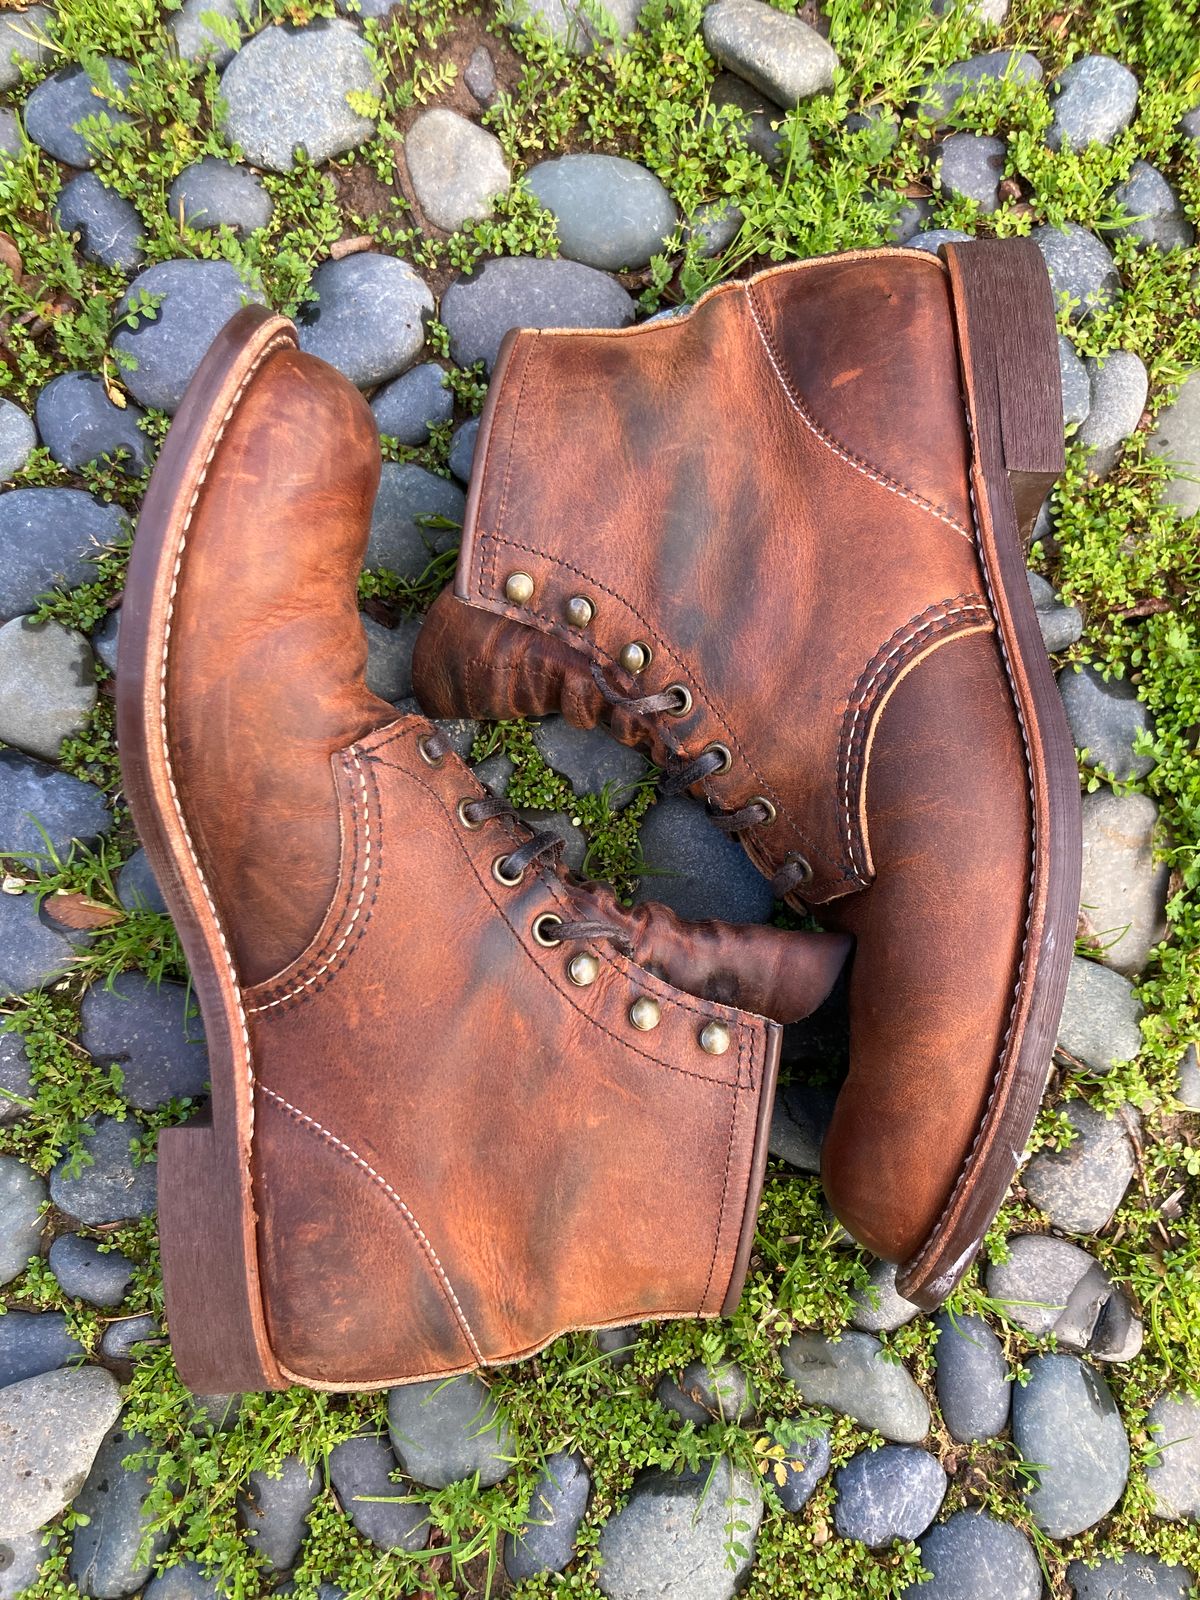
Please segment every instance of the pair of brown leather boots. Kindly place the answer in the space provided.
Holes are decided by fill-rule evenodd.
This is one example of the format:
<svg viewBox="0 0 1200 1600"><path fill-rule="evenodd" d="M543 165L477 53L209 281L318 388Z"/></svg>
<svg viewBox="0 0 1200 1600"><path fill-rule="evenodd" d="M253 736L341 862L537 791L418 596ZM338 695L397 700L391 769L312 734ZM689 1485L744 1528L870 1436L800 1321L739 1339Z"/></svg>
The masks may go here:
<svg viewBox="0 0 1200 1600"><path fill-rule="evenodd" d="M436 729L370 694L355 593L380 466L373 417L354 387L298 348L288 321L248 307L225 328L199 369L162 450L139 525L123 606L118 733L129 801L187 951L213 1066L210 1120L162 1133L159 1205L169 1322L181 1374L197 1390L391 1385L524 1358L565 1330L725 1312L737 1302L752 1244L783 1023L821 1003L851 947L851 1066L824 1150L823 1178L833 1208L857 1239L901 1266L900 1292L929 1307L946 1295L972 1260L1026 1140L1049 1063L1078 913L1077 771L1027 586L1021 540L1062 461L1054 306L1037 250L1012 242L824 258L720 286L686 315L620 332L515 332L502 345L480 430L457 580L432 608L413 663L418 696L431 716L549 713L647 748L673 788L702 798L792 907L814 910L828 934L681 922L660 906L632 910L560 870L553 837L530 831L482 787Z"/></svg>

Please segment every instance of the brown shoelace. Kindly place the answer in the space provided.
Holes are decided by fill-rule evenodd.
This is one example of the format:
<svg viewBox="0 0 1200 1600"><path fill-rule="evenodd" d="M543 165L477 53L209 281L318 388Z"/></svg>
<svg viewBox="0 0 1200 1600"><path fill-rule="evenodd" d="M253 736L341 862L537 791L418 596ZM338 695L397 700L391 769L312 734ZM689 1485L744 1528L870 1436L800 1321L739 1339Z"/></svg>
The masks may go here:
<svg viewBox="0 0 1200 1600"><path fill-rule="evenodd" d="M624 695L609 684L599 663L591 662L591 673L594 681L607 703L635 715L654 716L665 713L677 713L691 702L684 699L686 692L682 687L673 687L651 694L636 696ZM660 788L666 797L678 794L709 777L727 769L729 761L728 751L711 746L688 760L668 757L664 764L666 776ZM753 827L765 825L773 820L775 811L765 800L756 798L734 811L724 811L709 803L708 814L713 825L728 835L735 836ZM809 881L812 876L811 865L801 856L793 852L770 880L773 894L781 900Z"/></svg>
<svg viewBox="0 0 1200 1600"><path fill-rule="evenodd" d="M459 815L465 824L475 829L499 818L514 822L530 837L497 862L497 869L503 875L500 881L515 886L520 882L528 868L541 860L557 866L564 841L549 831L531 830L510 804L494 796L486 795L467 799L460 803ZM617 924L598 918L581 916L573 920L555 917L553 942L607 940L629 958L634 954L633 944L626 930ZM437 762L452 751L452 746L439 730L423 738L422 749L426 761ZM570 889L569 876L564 871L562 878L566 888Z"/></svg>

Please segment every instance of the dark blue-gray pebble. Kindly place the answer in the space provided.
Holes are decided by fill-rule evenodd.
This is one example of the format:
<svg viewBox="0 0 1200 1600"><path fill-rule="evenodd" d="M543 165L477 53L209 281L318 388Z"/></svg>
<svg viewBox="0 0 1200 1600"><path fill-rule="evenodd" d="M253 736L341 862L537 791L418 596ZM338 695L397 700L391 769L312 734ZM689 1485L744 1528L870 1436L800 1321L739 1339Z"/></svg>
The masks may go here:
<svg viewBox="0 0 1200 1600"><path fill-rule="evenodd" d="M166 904L149 860L144 849L138 849L125 863L119 871L116 884L118 899L125 910L161 913L166 911Z"/></svg>
<svg viewBox="0 0 1200 1600"><path fill-rule="evenodd" d="M423 362L380 388L370 402L380 434L396 440L399 445L417 447L428 442L431 427L449 421L453 414L454 394L444 383L445 370L435 362Z"/></svg>
<svg viewBox="0 0 1200 1600"><path fill-rule="evenodd" d="M126 1459L149 1448L149 1439L118 1426L102 1443L87 1479L73 1506L82 1517L73 1534L69 1573L82 1594L110 1600L135 1593L150 1576L154 1559L165 1549L169 1536L165 1528L151 1532L151 1520L144 1508L153 1484L152 1468L126 1466Z"/></svg>
<svg viewBox="0 0 1200 1600"><path fill-rule="evenodd" d="M40 597L55 586L74 588L96 578L94 558L99 549L119 539L125 527L125 515L117 505L103 503L81 490L59 487L15 489L0 495L0 621L35 611Z"/></svg>
<svg viewBox="0 0 1200 1600"><path fill-rule="evenodd" d="M100 375L77 371L59 375L43 388L36 403L36 420L41 439L55 460L74 471L105 456L114 457L119 450L125 452L124 470L132 476L144 472L152 462L151 441L138 425L146 413L132 401L120 408L109 398Z"/></svg>
<svg viewBox="0 0 1200 1600"><path fill-rule="evenodd" d="M368 569L385 568L404 577L419 578L435 555L458 544L465 510L465 498L459 486L415 463L384 463L372 517L364 564Z"/></svg>
<svg viewBox="0 0 1200 1600"><path fill-rule="evenodd" d="M835 1525L841 1537L858 1540L870 1548L883 1548L896 1539L915 1539L930 1526L939 1509L947 1487L946 1474L935 1457L916 1446L894 1444L855 1455L836 1475Z"/></svg>
<svg viewBox="0 0 1200 1600"><path fill-rule="evenodd" d="M997 1436L1007 1426L1012 1391L1007 1364L999 1339L982 1318L974 1315L952 1315L942 1310L933 1321L939 1333L936 1348L936 1389L940 1409L952 1438L960 1442L988 1440Z"/></svg>
<svg viewBox="0 0 1200 1600"><path fill-rule="evenodd" d="M480 424L480 419L476 417L468 420L455 431L452 437L448 461L451 472L460 482L468 483L470 479Z"/></svg>
<svg viewBox="0 0 1200 1600"><path fill-rule="evenodd" d="M113 820L100 789L31 757L7 749L0 751L0 851L33 859L46 854L48 846L65 859L73 839L90 844L110 829Z"/></svg>
<svg viewBox="0 0 1200 1600"><path fill-rule="evenodd" d="M43 987L64 975L69 969L73 954L71 943L63 934L48 924L39 910L33 894L0 895L0 999Z"/></svg>
<svg viewBox="0 0 1200 1600"><path fill-rule="evenodd" d="M360 1535L382 1549L415 1551L424 1547L429 1537L428 1507L412 1497L412 1486L392 1477L399 1467L387 1438L370 1432L342 1442L329 1453L329 1480L342 1508Z"/></svg>
<svg viewBox="0 0 1200 1600"><path fill-rule="evenodd" d="M784 1454L778 1465L783 1468L784 1478L780 1483L778 1471L772 1470L770 1481L782 1505L790 1512L798 1512L804 1507L829 1469L831 1460L830 1436L828 1430L824 1429L798 1443L783 1446Z"/></svg>
<svg viewBox="0 0 1200 1600"><path fill-rule="evenodd" d="M213 156L206 156L177 175L169 190L168 201L171 217L177 221L182 217L187 226L197 230L213 230L226 225L243 237L268 225L273 214L275 204L257 176L245 168Z"/></svg>
<svg viewBox="0 0 1200 1600"><path fill-rule="evenodd" d="M142 247L143 225L136 206L107 186L93 173L89 171L80 174L64 187L55 208L56 219L63 231L77 236L77 247L85 258L115 269L128 272L140 267L146 256Z"/></svg>
<svg viewBox="0 0 1200 1600"><path fill-rule="evenodd" d="M28 138L53 157L71 166L88 169L96 160L77 126L85 119L105 114L111 122L129 122L133 119L97 92L97 87L82 66L72 63L48 77L31 92L25 106L25 128ZM127 64L105 55L102 59L119 93L128 88L132 75Z"/></svg>
<svg viewBox="0 0 1200 1600"><path fill-rule="evenodd" d="M1042 1592L1041 1572L1036 1554L1026 1537L1013 1525L998 1522L981 1511L963 1510L928 1531L920 1543L922 1565L932 1574L929 1583L910 1585L904 1592L906 1600L976 1600L982 1596L995 1596L999 1600L1038 1600Z"/></svg>
<svg viewBox="0 0 1200 1600"><path fill-rule="evenodd" d="M166 981L157 984L140 973L129 972L117 975L111 983L93 983L84 994L81 1007L81 1043L97 1063L118 1063L123 1076L122 1093L125 1100L138 1109L150 1110L173 1098L196 1098L203 1095L208 1078L208 1060L200 1016L190 1014L189 992L182 984Z"/></svg>
<svg viewBox="0 0 1200 1600"><path fill-rule="evenodd" d="M97 1241L75 1234L61 1234L52 1242L49 1253L49 1266L65 1295L102 1308L115 1308L121 1304L133 1279L133 1263L121 1252L116 1250L102 1251Z"/></svg>
<svg viewBox="0 0 1200 1600"><path fill-rule="evenodd" d="M516 1583L543 1573L561 1573L574 1557L578 1529L586 1510L591 1488L591 1481L584 1458L577 1452L558 1452L548 1457L542 1474L535 1484L527 1514L528 1520L518 1536L507 1534L504 1544L504 1564L509 1577Z"/></svg>
<svg viewBox="0 0 1200 1600"><path fill-rule="evenodd" d="M652 900L667 905L681 917L695 921L717 917L732 923L759 923L769 921L774 903L769 883L754 867L738 843L714 827L700 804L682 795L657 801L647 814L640 831L640 840L648 874L640 879L635 899L639 903Z"/></svg>
<svg viewBox="0 0 1200 1600"><path fill-rule="evenodd" d="M51 1198L62 1211L90 1227L148 1216L155 1208L157 1167L151 1160L134 1164L132 1142L143 1130L132 1117L123 1122L109 1116L89 1118L86 1126L91 1130L82 1147L93 1160L72 1175L66 1156L54 1167L50 1179Z"/></svg>
<svg viewBox="0 0 1200 1600"><path fill-rule="evenodd" d="M32 1312L10 1309L0 1319L0 1388L62 1367L84 1354L83 1346L69 1331L65 1313L52 1311Z"/></svg>

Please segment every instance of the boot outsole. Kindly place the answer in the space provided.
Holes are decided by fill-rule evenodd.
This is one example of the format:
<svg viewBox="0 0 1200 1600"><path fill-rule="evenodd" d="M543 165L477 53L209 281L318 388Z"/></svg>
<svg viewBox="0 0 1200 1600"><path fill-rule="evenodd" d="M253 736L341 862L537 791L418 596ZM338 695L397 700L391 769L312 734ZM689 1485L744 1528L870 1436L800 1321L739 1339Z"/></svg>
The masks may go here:
<svg viewBox="0 0 1200 1600"><path fill-rule="evenodd" d="M205 1118L161 1132L158 1144L160 1234L168 1327L179 1375L195 1393L220 1393L287 1387L270 1347L259 1281L250 1157L253 1126L253 1067L248 1027L234 964L175 790L166 724L166 679L174 600L191 518L220 439L245 390L273 353L297 346L295 329L287 319L249 305L223 328L192 378L157 461L139 520L124 591L116 685L118 739L124 788L138 830L186 954L207 1037L212 1097Z"/></svg>
<svg viewBox="0 0 1200 1600"><path fill-rule="evenodd" d="M1029 239L941 247L950 277L964 398L972 437L971 487L978 551L1025 748L1033 819L1033 847L1025 934L1008 1029L979 1131L938 1222L923 1247L897 1274L897 1290L909 1300L930 1310L949 1294L970 1266L1004 1198L1031 1132L1051 1065L1077 927L1082 855L1081 799L1075 749L1043 640L1027 578L1024 544L1038 510L1065 465L1054 300L1040 252Z"/></svg>

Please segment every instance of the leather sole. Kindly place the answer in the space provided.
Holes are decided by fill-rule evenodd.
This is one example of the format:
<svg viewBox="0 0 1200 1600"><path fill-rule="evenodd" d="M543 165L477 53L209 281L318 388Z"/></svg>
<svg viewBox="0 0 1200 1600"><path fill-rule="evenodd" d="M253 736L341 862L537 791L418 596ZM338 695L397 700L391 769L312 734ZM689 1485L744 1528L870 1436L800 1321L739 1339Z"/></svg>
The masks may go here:
<svg viewBox="0 0 1200 1600"><path fill-rule="evenodd" d="M118 740L126 798L187 957L208 1043L212 1097L205 1118L161 1132L158 1143L160 1235L167 1317L176 1364L185 1383L197 1393L226 1393L288 1386L270 1350L259 1284L250 1156L253 1128L253 1065L240 985L202 866L196 855L174 785L166 713L166 689L176 590L187 579L183 559L191 518L225 426L250 381L273 352L297 344L293 324L255 305L240 311L216 337L189 386L159 456L140 516L124 590L116 687Z"/></svg>
<svg viewBox="0 0 1200 1600"><path fill-rule="evenodd" d="M1065 466L1054 301L1044 264L1034 243L1019 239L941 248L949 271L964 396L972 437L971 486L978 551L1025 749L1033 817L1033 847L1023 947L1005 1042L976 1139L936 1225L920 1251L897 1274L897 1288L906 1298L929 1310L944 1300L965 1273L1001 1205L1032 1129L1051 1064L1076 934L1081 876L1081 800L1074 745L1041 634L1027 578L1023 546L1038 509Z"/></svg>

